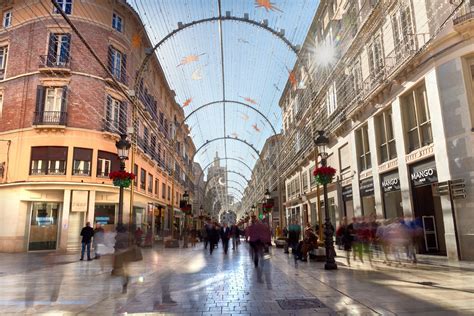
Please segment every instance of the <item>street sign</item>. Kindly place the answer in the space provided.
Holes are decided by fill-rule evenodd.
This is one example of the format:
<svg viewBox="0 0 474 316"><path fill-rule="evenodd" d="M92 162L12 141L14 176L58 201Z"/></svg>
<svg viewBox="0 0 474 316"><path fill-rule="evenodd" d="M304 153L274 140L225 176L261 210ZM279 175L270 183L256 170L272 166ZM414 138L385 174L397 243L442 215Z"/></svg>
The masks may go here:
<svg viewBox="0 0 474 316"><path fill-rule="evenodd" d="M464 179L456 179L451 181L450 182L450 187L451 195L453 199L462 199L466 198L465 181Z"/></svg>

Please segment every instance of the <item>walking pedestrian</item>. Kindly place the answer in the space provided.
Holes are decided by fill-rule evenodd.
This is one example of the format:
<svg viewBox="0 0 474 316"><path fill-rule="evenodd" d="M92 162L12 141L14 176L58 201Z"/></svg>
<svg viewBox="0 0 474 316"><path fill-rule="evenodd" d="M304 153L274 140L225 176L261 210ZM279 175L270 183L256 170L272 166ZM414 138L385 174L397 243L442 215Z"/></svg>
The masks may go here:
<svg viewBox="0 0 474 316"><path fill-rule="evenodd" d="M237 247L239 243L240 236L240 232L239 227L235 224L233 224L231 228L232 246L232 250L235 250Z"/></svg>
<svg viewBox="0 0 474 316"><path fill-rule="evenodd" d="M211 256L213 252L213 251L219 240L219 232L217 226L216 227L213 223L212 225L211 223L210 228L208 231L209 249Z"/></svg>
<svg viewBox="0 0 474 316"><path fill-rule="evenodd" d="M81 256L80 261L84 260L84 254L87 247L87 260L89 261L93 260L91 258L90 251L92 238L94 235L94 231L92 227L91 226L90 222L87 222L85 227L81 230L80 236L82 236L82 243Z"/></svg>
<svg viewBox="0 0 474 316"><path fill-rule="evenodd" d="M100 223L96 223L96 227L94 230L93 246L95 255L94 259L99 259L100 257L100 253L98 252L99 244L104 244L104 234L105 232Z"/></svg>
<svg viewBox="0 0 474 316"><path fill-rule="evenodd" d="M224 254L227 254L228 248L229 240L231 236L231 231L226 222L224 224L220 231L220 236L222 241L224 252Z"/></svg>

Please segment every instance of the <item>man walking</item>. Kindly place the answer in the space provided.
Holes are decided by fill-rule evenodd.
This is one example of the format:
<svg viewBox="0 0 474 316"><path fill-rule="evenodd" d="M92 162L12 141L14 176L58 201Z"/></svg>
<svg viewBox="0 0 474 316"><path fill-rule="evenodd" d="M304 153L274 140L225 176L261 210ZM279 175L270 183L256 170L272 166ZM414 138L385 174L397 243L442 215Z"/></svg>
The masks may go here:
<svg viewBox="0 0 474 316"><path fill-rule="evenodd" d="M231 236L231 231L226 222L224 225L221 229L220 235L221 235L222 242L224 251L224 254L227 254L228 248L229 240Z"/></svg>
<svg viewBox="0 0 474 316"><path fill-rule="evenodd" d="M81 256L80 260L82 261L84 258L84 253L87 246L87 260L89 261L93 260L91 258L90 252L91 244L92 237L94 236L94 231L92 227L91 226L90 222L87 222L85 227L81 229L82 243Z"/></svg>

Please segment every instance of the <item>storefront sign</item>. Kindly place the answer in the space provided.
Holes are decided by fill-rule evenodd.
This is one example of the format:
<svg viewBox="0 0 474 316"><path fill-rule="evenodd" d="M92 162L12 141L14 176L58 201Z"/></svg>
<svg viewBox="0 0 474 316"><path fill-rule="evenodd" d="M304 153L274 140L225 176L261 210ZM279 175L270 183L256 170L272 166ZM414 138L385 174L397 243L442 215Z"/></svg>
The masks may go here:
<svg viewBox="0 0 474 316"><path fill-rule="evenodd" d="M368 178L370 179L365 179L360 182L360 195L363 196L370 196L374 195L374 187L372 178Z"/></svg>
<svg viewBox="0 0 474 316"><path fill-rule="evenodd" d="M349 201L353 199L353 195L352 186L347 186L342 188L342 195L343 201Z"/></svg>
<svg viewBox="0 0 474 316"><path fill-rule="evenodd" d="M436 166L434 161L430 159L430 161L419 164L411 168L411 180L414 187L438 182Z"/></svg>
<svg viewBox="0 0 474 316"><path fill-rule="evenodd" d="M88 191L72 191L72 193L71 212L87 212L88 206Z"/></svg>
<svg viewBox="0 0 474 316"><path fill-rule="evenodd" d="M398 172L392 172L394 173L385 174L381 176L381 185L384 193L386 193L400 190L400 182Z"/></svg>

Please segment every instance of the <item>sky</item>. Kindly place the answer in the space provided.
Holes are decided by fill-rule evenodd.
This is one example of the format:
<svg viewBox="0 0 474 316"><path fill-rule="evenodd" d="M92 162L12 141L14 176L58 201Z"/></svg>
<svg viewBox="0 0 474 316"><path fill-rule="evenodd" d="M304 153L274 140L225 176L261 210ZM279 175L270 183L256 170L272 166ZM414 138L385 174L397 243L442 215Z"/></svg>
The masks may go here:
<svg viewBox="0 0 474 316"><path fill-rule="evenodd" d="M187 122L191 129L191 135L197 148L202 147L196 155L194 160L204 166L208 165L218 153L219 157L230 157L245 161L252 168L259 157L252 147L260 151L264 145L266 139L274 133L271 126L258 112L234 102L222 102L224 94L226 100L246 103L266 116L277 132L281 131L282 122L280 109L278 103L291 71L297 58L295 54L281 39L260 27L237 21L222 21L222 30L224 61L224 81L222 74L222 65L219 26L219 22L208 22L197 24L178 32L159 47L156 52L170 86L176 92L176 101L183 106L186 116L206 103L217 102L192 114ZM302 45L320 0L274 0L270 2L273 8L258 7L259 2L265 4L268 0L221 0L223 16L228 10L231 16L242 17L247 12L250 20L260 22L267 19L268 26L278 31L284 28L285 36L293 45ZM178 28L178 22L187 23L218 16L218 0L128 0L141 17L153 44L157 43L172 31ZM236 160L222 160L221 165L227 165L228 170L233 170L244 174L247 179L251 178L250 170ZM223 136L237 137L252 145L251 147L237 140L211 140ZM245 186L243 178L229 172L228 179L238 182Z"/></svg>

